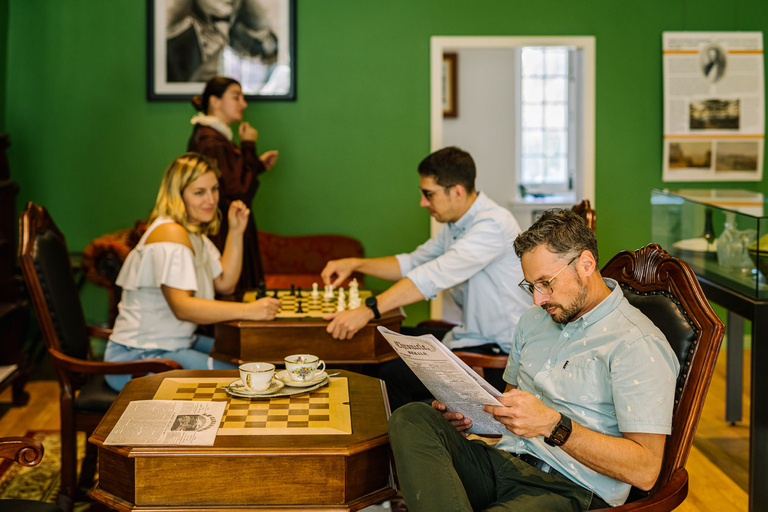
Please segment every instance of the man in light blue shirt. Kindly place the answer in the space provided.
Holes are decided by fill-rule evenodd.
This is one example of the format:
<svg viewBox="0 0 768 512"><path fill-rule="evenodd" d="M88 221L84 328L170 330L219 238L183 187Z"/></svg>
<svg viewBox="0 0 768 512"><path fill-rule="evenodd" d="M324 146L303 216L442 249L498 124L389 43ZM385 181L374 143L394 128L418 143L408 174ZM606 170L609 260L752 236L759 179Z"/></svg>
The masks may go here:
<svg viewBox="0 0 768 512"><path fill-rule="evenodd" d="M599 276L596 240L593 233L575 213L565 210L548 211L514 242L526 278L519 284L533 296L535 306L526 311L518 324L504 377L508 385L499 407L485 406L510 431L495 447L467 440L460 434L471 425L471 419L445 411L443 404L411 404L396 411L390 422L390 438L400 481L409 511L483 509L494 506L501 510L584 510L624 504L632 485L644 490L652 489L660 470L666 436L671 432L675 385L680 364L659 328L626 300L616 282Z"/></svg>
<svg viewBox="0 0 768 512"><path fill-rule="evenodd" d="M418 169L422 194L421 206L429 209L430 215L445 225L440 232L411 253L379 258L352 258L330 261L322 272L323 281L336 287L355 271L396 282L393 286L358 308L326 316L330 321L327 330L337 339L349 339L378 314L421 300L434 298L440 291L448 291L462 312L462 323L445 334L443 341L450 349L485 347L489 352L506 353L511 349L515 327L521 315L529 306L529 299L516 284L523 278L519 260L512 245L521 228L512 214L475 189L475 163L469 154L455 147L448 147L431 154L421 162ZM404 383L385 378L391 396L395 386L405 387L418 386L425 391L418 380Z"/></svg>

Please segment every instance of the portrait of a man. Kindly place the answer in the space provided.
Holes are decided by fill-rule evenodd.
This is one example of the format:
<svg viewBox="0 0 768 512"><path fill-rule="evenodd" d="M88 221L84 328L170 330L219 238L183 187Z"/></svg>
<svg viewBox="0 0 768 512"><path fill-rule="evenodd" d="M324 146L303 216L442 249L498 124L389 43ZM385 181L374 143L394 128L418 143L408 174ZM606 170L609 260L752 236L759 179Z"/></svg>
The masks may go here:
<svg viewBox="0 0 768 512"><path fill-rule="evenodd" d="M153 57L157 63L150 68L156 79L153 84L153 93L198 94L207 80L218 75L231 77L239 81L246 95L288 95L292 93L293 39L293 10L295 3L291 0L154 0Z"/></svg>
<svg viewBox="0 0 768 512"><path fill-rule="evenodd" d="M722 79L725 73L726 65L726 53L720 46L712 44L705 47L701 52L700 59L702 72L705 78L709 81L714 83Z"/></svg>

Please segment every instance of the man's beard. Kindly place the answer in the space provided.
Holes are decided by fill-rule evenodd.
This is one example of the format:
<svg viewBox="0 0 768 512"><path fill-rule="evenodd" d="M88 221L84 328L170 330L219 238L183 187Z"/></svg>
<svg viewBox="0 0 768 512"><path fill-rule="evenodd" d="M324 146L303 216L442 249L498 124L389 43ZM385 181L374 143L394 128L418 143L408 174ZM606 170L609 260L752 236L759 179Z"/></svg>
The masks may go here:
<svg viewBox="0 0 768 512"><path fill-rule="evenodd" d="M582 283L580 286L579 292L571 304L567 307L557 303L549 302L542 305L541 307L546 310L556 307L561 310L551 315L552 319L557 323L566 324L569 322L581 312L585 304L588 293L587 287Z"/></svg>

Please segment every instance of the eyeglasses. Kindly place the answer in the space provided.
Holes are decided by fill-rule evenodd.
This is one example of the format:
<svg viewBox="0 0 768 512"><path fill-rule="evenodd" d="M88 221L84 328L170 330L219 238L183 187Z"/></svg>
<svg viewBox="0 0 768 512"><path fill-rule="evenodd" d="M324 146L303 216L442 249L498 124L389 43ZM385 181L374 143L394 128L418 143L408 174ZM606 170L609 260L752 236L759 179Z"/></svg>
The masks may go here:
<svg viewBox="0 0 768 512"><path fill-rule="evenodd" d="M447 186L432 190L420 189L422 194L427 201L430 201L432 196L440 190L442 189L442 190L446 191L454 186L455 185L449 185L451 186Z"/></svg>
<svg viewBox="0 0 768 512"><path fill-rule="evenodd" d="M551 284L553 280L576 260L580 256L577 256L572 259L554 275L554 276L547 280L539 281L535 283L529 283L524 279L517 285L532 297L534 289L540 293L549 296L554 292Z"/></svg>

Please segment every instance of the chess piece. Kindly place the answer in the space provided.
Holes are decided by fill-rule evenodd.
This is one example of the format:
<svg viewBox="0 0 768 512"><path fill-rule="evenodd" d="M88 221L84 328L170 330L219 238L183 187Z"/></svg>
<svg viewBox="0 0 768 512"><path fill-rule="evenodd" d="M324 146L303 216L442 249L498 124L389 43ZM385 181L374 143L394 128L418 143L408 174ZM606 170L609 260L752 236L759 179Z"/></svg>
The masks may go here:
<svg viewBox="0 0 768 512"><path fill-rule="evenodd" d="M337 310L338 312L343 311L346 309L345 300L344 290L343 288L339 288L337 306Z"/></svg>
<svg viewBox="0 0 768 512"><path fill-rule="evenodd" d="M295 296L296 294L296 289L295 284L291 284L291 289L290 294L291 296Z"/></svg>
<svg viewBox="0 0 768 512"><path fill-rule="evenodd" d="M296 313L304 313L304 311L302 307L302 302L300 299L297 303L297 306Z"/></svg>
<svg viewBox="0 0 768 512"><path fill-rule="evenodd" d="M312 287L311 297L315 299L319 297L318 287L318 283L314 282L316 283L313 283L313 289Z"/></svg>
<svg viewBox="0 0 768 512"><path fill-rule="evenodd" d="M297 298L303 298L302 293L302 289L303 288L299 287L297 289Z"/></svg>
<svg viewBox="0 0 768 512"><path fill-rule="evenodd" d="M278 297L278 290L276 289L274 289L273 294L273 298L277 299Z"/></svg>
<svg viewBox="0 0 768 512"><path fill-rule="evenodd" d="M334 294L332 285L326 285L325 288L324 298L327 299L332 299L334 298Z"/></svg>

